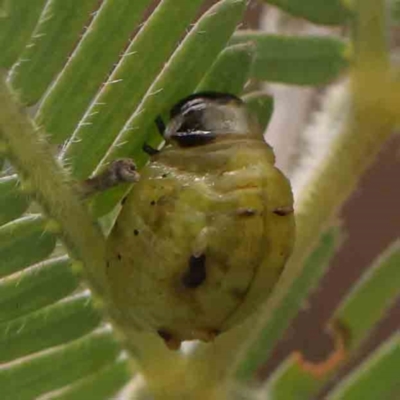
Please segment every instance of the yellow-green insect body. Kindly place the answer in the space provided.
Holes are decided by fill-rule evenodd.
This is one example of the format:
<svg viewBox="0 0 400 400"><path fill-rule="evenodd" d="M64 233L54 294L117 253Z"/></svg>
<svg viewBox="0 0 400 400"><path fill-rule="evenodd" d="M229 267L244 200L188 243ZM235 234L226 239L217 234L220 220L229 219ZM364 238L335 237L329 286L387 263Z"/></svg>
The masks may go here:
<svg viewBox="0 0 400 400"><path fill-rule="evenodd" d="M194 339L209 340L243 321L265 300L275 284L292 249L294 236L293 199L288 181L274 165L273 151L263 140L262 134L249 116L242 102L233 96L213 93L206 93L189 97L172 109L172 119L166 130L167 146L159 153L152 156L152 160L141 172L141 178L125 201L109 240L107 273L114 303L125 325L158 332L170 347L177 347L181 341Z"/></svg>

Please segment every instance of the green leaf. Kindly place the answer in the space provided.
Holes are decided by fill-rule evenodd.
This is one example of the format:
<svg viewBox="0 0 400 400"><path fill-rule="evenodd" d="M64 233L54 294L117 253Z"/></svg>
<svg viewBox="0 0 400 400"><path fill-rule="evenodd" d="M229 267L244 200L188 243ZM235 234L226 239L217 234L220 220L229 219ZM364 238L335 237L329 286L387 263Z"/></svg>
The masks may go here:
<svg viewBox="0 0 400 400"><path fill-rule="evenodd" d="M87 177L102 159L120 131L124 129L124 125L141 101L144 95L169 56L170 56L191 20L195 17L202 0L194 0L189 2L185 0L163 0L142 28L127 50L122 60L88 111L84 121L78 128L70 142L64 156L69 162L72 174L79 179Z"/></svg>
<svg viewBox="0 0 400 400"><path fill-rule="evenodd" d="M67 65L45 98L37 114L36 118L38 125L43 126L53 143L61 143L72 133L83 116L92 99L112 69L119 55L130 38L133 29L139 22L150 0L121 0L117 2L110 0L105 0L86 32Z"/></svg>
<svg viewBox="0 0 400 400"><path fill-rule="evenodd" d="M251 43L244 43L227 47L227 48L223 50L202 80L196 89L196 92L211 91L222 92L234 94L238 96L242 93L244 85L248 80L254 57L254 45Z"/></svg>
<svg viewBox="0 0 400 400"><path fill-rule="evenodd" d="M312 22L319 24L334 25L341 25L345 23L350 15L349 11L344 6L345 1L339 0L306 0L308 1L300 0L263 0L269 4L277 6L281 8L285 11L296 16L305 18Z"/></svg>
<svg viewBox="0 0 400 400"><path fill-rule="evenodd" d="M43 94L51 82L67 61L69 56L77 42L90 15L99 3L98 0L49 0L46 5L41 18L32 35L29 46L25 47L11 73L10 80L11 85L17 90L21 102L30 105L36 103Z"/></svg>
<svg viewBox="0 0 400 400"><path fill-rule="evenodd" d="M247 105L250 111L256 116L262 130L265 131L272 116L273 111L274 107L274 101L272 96L264 92L260 91L258 92L252 92L242 97Z"/></svg>
<svg viewBox="0 0 400 400"><path fill-rule="evenodd" d="M140 167L147 161L147 156L142 150L142 145L146 139L150 143L154 141L160 141L159 134L154 131L154 121L157 115L167 113L174 103L193 92L201 79L223 49L241 19L246 6L246 0L222 0L205 13L192 29L178 48L155 81L144 98L139 107L124 129L119 135L115 144L104 160L103 164L120 157L132 157ZM93 206L95 215L110 211L117 201L123 197L126 188L118 189L102 194L96 198Z"/></svg>
<svg viewBox="0 0 400 400"><path fill-rule="evenodd" d="M28 208L29 204L29 200L25 194L20 191L19 186L19 178L15 175L0 178L0 226L22 215L23 212Z"/></svg>
<svg viewBox="0 0 400 400"><path fill-rule="evenodd" d="M256 31L239 31L232 39L232 43L254 42L256 49L256 55L252 69L251 76L257 79L278 82L300 85L312 85L325 84L336 78L344 70L347 65L346 55L347 45L342 41L333 37L307 36L300 37L296 36L287 36L271 35Z"/></svg>
<svg viewBox="0 0 400 400"><path fill-rule="evenodd" d="M342 303L332 318L349 331L351 339L349 344L350 348L357 348L370 332L375 325L385 314L385 313L398 297L400 293L400 241L397 241L384 252L374 264L372 268L368 269L361 279Z"/></svg>
<svg viewBox="0 0 400 400"><path fill-rule="evenodd" d="M309 400L313 394L317 393L325 382L325 378L320 380L305 370L301 369L292 355L282 362L278 368L269 379L266 385L265 393L274 398L274 400L290 400L294 398L297 400Z"/></svg>
<svg viewBox="0 0 400 400"><path fill-rule="evenodd" d="M9 9L8 15L0 20L0 68L9 68L16 60L28 41L38 21L41 12L45 3L45 0L13 0L8 3Z"/></svg>
<svg viewBox="0 0 400 400"><path fill-rule="evenodd" d="M398 399L400 391L399 380L400 350L400 335L397 333L387 340L354 371L343 381L339 383L336 387L326 398L328 400L359 400Z"/></svg>
<svg viewBox="0 0 400 400"><path fill-rule="evenodd" d="M73 384L52 393L47 393L45 399L48 400L75 400L79 399L90 400L106 400L113 399L116 392L120 390L122 386L130 380L132 376L129 367L128 359L122 357L110 366L107 366L96 373L82 379Z"/></svg>
<svg viewBox="0 0 400 400"><path fill-rule="evenodd" d="M51 349L9 364L0 370L0 385L3 398L23 400L30 400L48 391L54 390L100 370L111 363L115 362L121 350L113 337L112 331L108 328L103 328L71 343Z"/></svg>
<svg viewBox="0 0 400 400"><path fill-rule="evenodd" d="M50 259L7 277L0 280L0 322L11 320L39 309L55 302L66 296L75 290L78 286L78 280L72 273L70 260L65 256L60 258Z"/></svg>
<svg viewBox="0 0 400 400"><path fill-rule="evenodd" d="M31 354L38 351L65 343L78 338L93 330L100 322L100 317L97 311L93 307L90 296L88 292L84 292L39 310L35 312L0 325L0 362L7 362L17 358Z"/></svg>
<svg viewBox="0 0 400 400"><path fill-rule="evenodd" d="M253 340L240 359L235 372L235 377L241 381L245 381L250 380L256 370L268 357L274 345L281 337L283 331L288 325L290 321L296 314L312 288L316 285L319 279L327 269L330 260L338 247L339 237L338 228L332 228L327 233L323 234L317 246L306 260L302 273L298 278L284 300L274 311L272 317L268 322L267 326L260 330L258 335Z"/></svg>
<svg viewBox="0 0 400 400"><path fill-rule="evenodd" d="M5 276L27 267L47 257L53 250L55 246L56 240L55 236L51 233L46 231L46 220L40 216L36 215L31 215L9 223L0 227L0 277Z"/></svg>

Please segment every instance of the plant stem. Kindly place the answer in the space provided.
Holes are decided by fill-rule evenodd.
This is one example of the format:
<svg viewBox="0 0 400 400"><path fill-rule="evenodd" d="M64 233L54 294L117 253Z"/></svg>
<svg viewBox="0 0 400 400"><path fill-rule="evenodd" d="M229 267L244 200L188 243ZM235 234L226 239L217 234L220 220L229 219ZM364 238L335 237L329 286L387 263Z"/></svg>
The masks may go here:
<svg viewBox="0 0 400 400"><path fill-rule="evenodd" d="M351 72L352 114L349 123L333 144L329 155L296 206L297 239L294 251L276 288L265 306L259 314L258 329L254 329L255 316L229 334L223 335L211 346L199 352L194 360L193 368L200 375L214 376L214 384L218 385L228 370L235 378L238 370L253 342L257 339L259 330L266 326L273 313L281 303L302 271L304 258L309 254L321 233L325 229L341 206L354 190L363 174L392 133L396 116L392 110L396 109L392 104L390 73L385 34L385 5L383 0L356 0L356 17L354 25L355 50ZM247 372L246 378L249 379L254 369ZM249 332L255 332L252 339L248 340ZM215 369L210 374L210 365ZM247 340L244 350L242 343Z"/></svg>
<svg viewBox="0 0 400 400"><path fill-rule="evenodd" d="M297 269L301 268L301 262L309 252L313 243L317 240L321 232L330 221L339 208L354 190L366 169L372 162L381 148L393 132L395 117L390 111L388 104L391 98L391 86L389 64L386 46L384 23L384 0L358 0L357 17L354 28L355 50L351 72L352 108L352 116L348 125L332 146L330 155L321 166L319 173L309 185L310 189L304 193L296 207L297 236L295 249L287 268L292 275L295 269L291 266L297 263ZM287 273L284 278L289 278Z"/></svg>
<svg viewBox="0 0 400 400"><path fill-rule="evenodd" d="M310 189L303 194L297 206L297 231L296 247L289 266L294 263L299 264L310 251L310 246L319 237L320 233L329 222L338 209L351 194L368 166L372 163L381 148L393 132L393 125L395 118L388 109L387 104L390 97L390 73L383 27L384 9L384 1L370 0L358 1L358 16L355 26L354 34L355 38L355 51L351 73L351 85L353 100L352 118L332 147L330 155L321 166L320 172L310 184Z"/></svg>
<svg viewBox="0 0 400 400"><path fill-rule="evenodd" d="M83 263L92 289L97 293L103 295L105 291L105 239L93 221L83 203L74 191L68 177L53 156L52 151L39 130L17 104L12 92L1 76L0 83L0 136L5 155L13 164L18 171L23 183L23 187L27 188L44 209L48 216L57 222L53 226L53 230L61 236L71 254L74 259Z"/></svg>
<svg viewBox="0 0 400 400"><path fill-rule="evenodd" d="M72 258L82 264L82 271L86 276L86 280L97 300L95 304L101 307L106 314L113 322L117 322L117 330L133 354L138 353L138 357L143 369L149 372L149 376L154 375L160 376L160 370L169 371L173 369L164 364L168 361L174 360L174 367L179 356L167 350L154 335L134 334L130 335L118 329L118 319L110 303L105 272L106 248L106 241L99 228L94 222L79 195L77 189L68 176L53 156L51 148L39 130L27 115L19 108L11 90L1 76L0 83L0 148L13 164L18 171L19 175L23 182L23 186L27 188L43 208L47 214L55 223L49 224L52 230L62 238Z"/></svg>

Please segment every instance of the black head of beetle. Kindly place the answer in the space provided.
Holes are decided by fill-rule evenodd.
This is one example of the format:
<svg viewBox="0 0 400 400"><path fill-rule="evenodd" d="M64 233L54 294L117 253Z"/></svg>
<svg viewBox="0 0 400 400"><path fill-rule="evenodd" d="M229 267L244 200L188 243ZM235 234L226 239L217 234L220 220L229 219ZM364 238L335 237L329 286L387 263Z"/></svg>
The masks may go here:
<svg viewBox="0 0 400 400"><path fill-rule="evenodd" d="M252 129L245 105L241 99L231 94L215 92L200 92L189 96L183 99L173 106L170 112L171 119L164 132L164 137L169 143L183 148L199 146L208 144L220 139L239 135L246 136L251 133Z"/></svg>

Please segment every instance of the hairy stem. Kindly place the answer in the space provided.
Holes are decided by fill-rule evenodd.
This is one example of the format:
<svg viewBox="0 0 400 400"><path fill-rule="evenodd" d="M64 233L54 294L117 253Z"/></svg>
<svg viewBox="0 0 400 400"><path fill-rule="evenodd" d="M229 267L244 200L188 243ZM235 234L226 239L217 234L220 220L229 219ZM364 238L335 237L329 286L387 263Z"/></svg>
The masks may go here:
<svg viewBox="0 0 400 400"><path fill-rule="evenodd" d="M1 76L0 83L0 138L5 155L17 169L23 184L44 209L48 216L56 222L53 226L54 231L60 235L67 247L72 257L83 264L91 286L95 293L103 295L105 291L105 239L99 229L94 223L86 208L75 192L68 177L53 156L51 149L45 140L43 135L23 110L18 106L11 90Z"/></svg>
<svg viewBox="0 0 400 400"><path fill-rule="evenodd" d="M383 0L356 0L355 5L356 9L353 32L355 49L351 72L352 108L349 123L333 144L329 155L326 159L296 206L297 236L295 250L285 270L272 295L260 313L257 323L258 329L254 329L255 317L232 332L221 336L214 345L198 352L194 360L193 368L199 376L215 376L214 383L217 386L229 370L234 378L250 379L255 366L244 372L240 368L246 360L246 356L253 343L257 340L259 332L267 325L273 313L291 289L293 283L302 272L303 262L316 243L321 233L331 221L337 211L354 190L363 174L392 133L396 117L392 111L400 108L392 106L391 81L385 34L385 6ZM247 340L246 346L241 345Z"/></svg>
<svg viewBox="0 0 400 400"><path fill-rule="evenodd" d="M12 91L1 77L0 82L0 149L13 164L18 171L23 184L44 209L50 219L56 223L49 224L64 242L72 258L78 262L74 265L82 265L81 271L86 275L86 280L96 297L97 303L106 313L118 327L118 314L113 308L108 292L105 272L106 248L106 241L99 228L94 222L83 202L82 197L93 189L77 187L76 182L72 182L68 176L53 156L51 148L40 131L26 114L22 111L14 100ZM150 376L161 377L160 370L172 371L172 367L167 366L166 360L175 362L170 363L175 366L178 355L167 350L160 340L153 335L132 334L118 330L125 344L137 358L143 369ZM137 174L131 164L122 159L122 170L118 169L124 176L120 177L123 181L136 180ZM106 187L110 182L110 176L121 163L120 159L111 166L112 170L106 170L104 174L94 179L100 180L106 178ZM151 386L158 390L160 385L151 380ZM111 176L112 185L115 179Z"/></svg>

